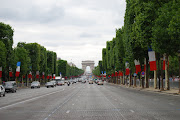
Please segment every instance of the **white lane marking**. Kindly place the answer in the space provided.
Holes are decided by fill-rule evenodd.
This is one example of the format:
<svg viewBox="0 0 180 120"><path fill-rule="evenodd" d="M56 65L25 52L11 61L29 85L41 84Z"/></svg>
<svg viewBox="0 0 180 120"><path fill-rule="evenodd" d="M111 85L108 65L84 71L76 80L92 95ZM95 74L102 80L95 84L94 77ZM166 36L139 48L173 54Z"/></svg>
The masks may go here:
<svg viewBox="0 0 180 120"><path fill-rule="evenodd" d="M51 115L52 115L65 104L71 99L73 98L71 97L73 97L82 89L79 90L67 98L66 101L65 101L55 109L52 113L48 115L49 116L44 119L44 120L48 120Z"/></svg>
<svg viewBox="0 0 180 120"><path fill-rule="evenodd" d="M132 111L131 109L130 112L134 113L133 109Z"/></svg>
<svg viewBox="0 0 180 120"><path fill-rule="evenodd" d="M71 104L74 106L76 104Z"/></svg>
<svg viewBox="0 0 180 120"><path fill-rule="evenodd" d="M106 98L107 102L108 100L110 104L116 109L118 108L107 98L104 94L101 94L105 97L103 98ZM125 119L123 120L127 120L123 114L118 110L119 114Z"/></svg>
<svg viewBox="0 0 180 120"><path fill-rule="evenodd" d="M58 91L47 94L43 95L33 98L29 99L19 102L9 105L5 106L0 108L0 111L2 109L6 109L6 108L14 106L20 104L34 100L44 97L49 95L63 91L63 90L59 91Z"/></svg>
<svg viewBox="0 0 180 120"><path fill-rule="evenodd" d="M68 114L70 111L69 109L66 113Z"/></svg>

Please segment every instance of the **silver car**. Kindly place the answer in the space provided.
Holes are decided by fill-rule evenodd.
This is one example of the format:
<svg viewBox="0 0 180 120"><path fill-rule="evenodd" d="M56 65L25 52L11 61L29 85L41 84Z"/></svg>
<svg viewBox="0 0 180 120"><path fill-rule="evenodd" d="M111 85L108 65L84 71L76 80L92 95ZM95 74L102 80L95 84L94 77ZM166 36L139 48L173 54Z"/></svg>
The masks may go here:
<svg viewBox="0 0 180 120"><path fill-rule="evenodd" d="M51 87L55 87L54 86L53 82L48 82L44 85L48 88Z"/></svg>
<svg viewBox="0 0 180 120"><path fill-rule="evenodd" d="M36 88L40 88L40 82L38 81L33 81L31 84L31 89Z"/></svg>
<svg viewBox="0 0 180 120"><path fill-rule="evenodd" d="M5 89L1 84L0 87L0 98L2 94L4 98L5 96Z"/></svg>

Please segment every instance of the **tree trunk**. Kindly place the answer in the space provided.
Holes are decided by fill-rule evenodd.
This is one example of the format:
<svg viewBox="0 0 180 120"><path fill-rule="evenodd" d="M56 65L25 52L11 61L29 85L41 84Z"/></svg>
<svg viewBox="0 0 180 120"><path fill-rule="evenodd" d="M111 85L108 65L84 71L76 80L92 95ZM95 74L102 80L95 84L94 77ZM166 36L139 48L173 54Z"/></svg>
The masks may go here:
<svg viewBox="0 0 180 120"><path fill-rule="evenodd" d="M22 84L21 82L22 86L21 84L22 88L24 85L23 78L23 74L22 77Z"/></svg>
<svg viewBox="0 0 180 120"><path fill-rule="evenodd" d="M134 87L136 87L136 76L134 76Z"/></svg>
<svg viewBox="0 0 180 120"><path fill-rule="evenodd" d="M131 87L132 83L132 78L131 73L130 71L129 80L129 87Z"/></svg>
<svg viewBox="0 0 180 120"><path fill-rule="evenodd" d="M146 84L146 88L149 88L149 79L148 81L149 77L149 74L148 69L149 71L148 67L149 69L148 59L146 57L146 65L145 78Z"/></svg>
<svg viewBox="0 0 180 120"><path fill-rule="evenodd" d="M141 88L142 84L141 75L140 76L139 81L140 84L139 84Z"/></svg>
<svg viewBox="0 0 180 120"><path fill-rule="evenodd" d="M158 71L154 70L154 88L157 89L157 72Z"/></svg>
<svg viewBox="0 0 180 120"><path fill-rule="evenodd" d="M169 74L168 61L168 56L169 55L165 54L165 77L166 85L165 83L166 89L166 90L170 90L169 81Z"/></svg>

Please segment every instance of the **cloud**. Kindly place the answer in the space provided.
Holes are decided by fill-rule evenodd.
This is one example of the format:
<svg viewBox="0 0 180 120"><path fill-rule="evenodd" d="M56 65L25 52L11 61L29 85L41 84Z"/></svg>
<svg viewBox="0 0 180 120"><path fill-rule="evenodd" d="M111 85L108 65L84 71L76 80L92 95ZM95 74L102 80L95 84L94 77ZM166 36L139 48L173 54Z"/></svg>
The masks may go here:
<svg viewBox="0 0 180 120"><path fill-rule="evenodd" d="M25 0L1 0L0 9L0 21L11 25L14 30L14 46L16 46L18 42L25 42L29 43L32 42L36 42L47 48L49 50L57 52L58 57L67 60L69 62L73 61L77 66L81 68L81 60L95 60L97 66L98 60L102 60L102 48L106 48L106 41L112 40L115 35L115 29L123 26L124 22L124 17L125 9L126 5L125 0Z"/></svg>

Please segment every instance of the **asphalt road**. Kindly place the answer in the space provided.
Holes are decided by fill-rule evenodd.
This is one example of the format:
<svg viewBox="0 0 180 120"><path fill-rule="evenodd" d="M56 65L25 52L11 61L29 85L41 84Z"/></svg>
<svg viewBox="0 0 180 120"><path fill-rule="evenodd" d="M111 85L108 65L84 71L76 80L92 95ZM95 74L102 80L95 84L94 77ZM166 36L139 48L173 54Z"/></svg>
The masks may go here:
<svg viewBox="0 0 180 120"><path fill-rule="evenodd" d="M39 89L21 89L16 92L18 93L10 93L6 94L6 97L0 97L0 120L180 120L180 96L165 95L151 92L141 91L125 88L115 85L107 84L100 86L93 84L87 84L77 83L70 86L58 86L54 88L48 88L42 87Z"/></svg>

